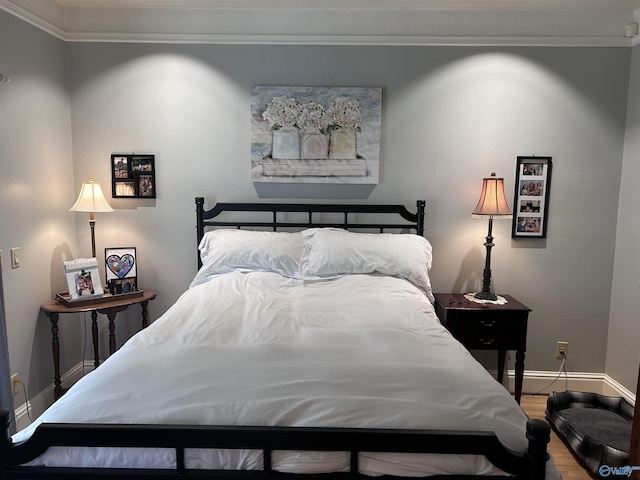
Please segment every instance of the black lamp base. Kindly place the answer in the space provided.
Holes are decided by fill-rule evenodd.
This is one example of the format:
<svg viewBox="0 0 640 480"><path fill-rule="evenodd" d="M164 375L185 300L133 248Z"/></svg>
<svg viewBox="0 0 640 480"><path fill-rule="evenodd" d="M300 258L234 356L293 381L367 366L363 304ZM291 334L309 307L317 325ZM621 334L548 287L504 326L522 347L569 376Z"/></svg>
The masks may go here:
<svg viewBox="0 0 640 480"><path fill-rule="evenodd" d="M474 295L475 298L481 300L489 300L493 301L497 300L497 296L490 291L491 279L491 250L494 245L493 242L492 230L493 218L490 217L488 224L488 232L485 243L486 251L485 266L483 272L483 285L482 290Z"/></svg>
<svg viewBox="0 0 640 480"><path fill-rule="evenodd" d="M490 292L482 291L474 294L474 298L481 300L488 300L493 301L497 300L497 295Z"/></svg>

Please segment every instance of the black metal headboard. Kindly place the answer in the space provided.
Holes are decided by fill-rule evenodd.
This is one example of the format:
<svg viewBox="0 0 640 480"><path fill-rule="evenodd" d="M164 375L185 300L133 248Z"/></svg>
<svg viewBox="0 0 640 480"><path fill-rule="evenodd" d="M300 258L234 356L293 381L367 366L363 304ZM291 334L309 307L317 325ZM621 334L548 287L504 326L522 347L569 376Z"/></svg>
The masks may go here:
<svg viewBox="0 0 640 480"><path fill-rule="evenodd" d="M264 229L293 228L334 227L348 229L376 229L382 232L387 229L410 229L415 230L417 235L424 236L425 200L418 200L416 204L417 209L416 213L409 212L404 205L323 204L264 203L217 203L212 209L204 211L204 197L195 197L196 211L197 247L204 235L205 227L213 226L220 227L258 227ZM405 222L398 220L398 223L354 223L349 220L349 215L358 213L367 214L398 214ZM224 212L263 212L271 213L271 221L237 220L223 221L211 220ZM307 221L288 221L277 218L279 213L308 213ZM319 220L315 221L314 214L337 213L343 215L343 222L335 222ZM199 252L197 252L198 262L198 268L202 267Z"/></svg>

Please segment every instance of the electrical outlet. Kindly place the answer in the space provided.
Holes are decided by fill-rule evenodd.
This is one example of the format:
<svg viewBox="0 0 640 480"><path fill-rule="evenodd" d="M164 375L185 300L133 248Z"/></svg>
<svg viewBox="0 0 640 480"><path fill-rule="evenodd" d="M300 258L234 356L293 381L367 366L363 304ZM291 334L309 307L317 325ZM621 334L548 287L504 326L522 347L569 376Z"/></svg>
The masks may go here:
<svg viewBox="0 0 640 480"><path fill-rule="evenodd" d="M18 391L18 386L21 381L18 377L18 373L14 373L16 374L11 375L11 379L12 391L14 396L17 395Z"/></svg>
<svg viewBox="0 0 640 480"><path fill-rule="evenodd" d="M563 360L561 359L566 359L568 351L568 342L564 341L559 341L557 342L556 355L556 359Z"/></svg>

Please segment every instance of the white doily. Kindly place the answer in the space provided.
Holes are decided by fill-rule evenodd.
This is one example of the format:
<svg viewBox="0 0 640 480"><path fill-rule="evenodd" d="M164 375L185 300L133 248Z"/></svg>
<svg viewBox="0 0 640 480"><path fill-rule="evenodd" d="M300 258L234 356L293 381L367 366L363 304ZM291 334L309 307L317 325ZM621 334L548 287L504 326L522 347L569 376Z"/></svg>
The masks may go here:
<svg viewBox="0 0 640 480"><path fill-rule="evenodd" d="M464 295L465 299L477 303L486 304L490 304L503 305L507 303L509 302L503 297L498 295L497 296L497 300L491 300L479 299L475 297L475 293L468 293Z"/></svg>

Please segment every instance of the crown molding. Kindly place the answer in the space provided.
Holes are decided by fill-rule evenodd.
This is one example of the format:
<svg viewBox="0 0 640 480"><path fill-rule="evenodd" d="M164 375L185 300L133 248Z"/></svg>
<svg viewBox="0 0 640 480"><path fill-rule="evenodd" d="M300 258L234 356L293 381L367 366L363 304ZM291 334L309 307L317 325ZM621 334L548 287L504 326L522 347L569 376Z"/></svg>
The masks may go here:
<svg viewBox="0 0 640 480"><path fill-rule="evenodd" d="M64 28L64 12L61 6L54 2L44 2L32 4L33 2L28 1L24 4L8 0L0 0L0 8L25 21L58 38L65 40L66 32Z"/></svg>
<svg viewBox="0 0 640 480"><path fill-rule="evenodd" d="M482 47L501 46L526 47L608 47L621 48L633 46L631 39L614 37L578 37L496 36L423 36L343 35L328 34L318 35L282 35L204 34L200 35L186 34L162 34L80 33L78 34L67 34L64 39L69 42L96 43L153 43L176 44L210 44L233 45L280 45L371 46L478 46ZM639 39L636 44L640 44Z"/></svg>
<svg viewBox="0 0 640 480"><path fill-rule="evenodd" d="M630 47L640 43L640 36L625 38L625 25L639 21L640 0L535 0L516 2L512 0L401 0L284 0L0 0L0 8L67 42L124 42L147 43L319 45L466 46Z"/></svg>

